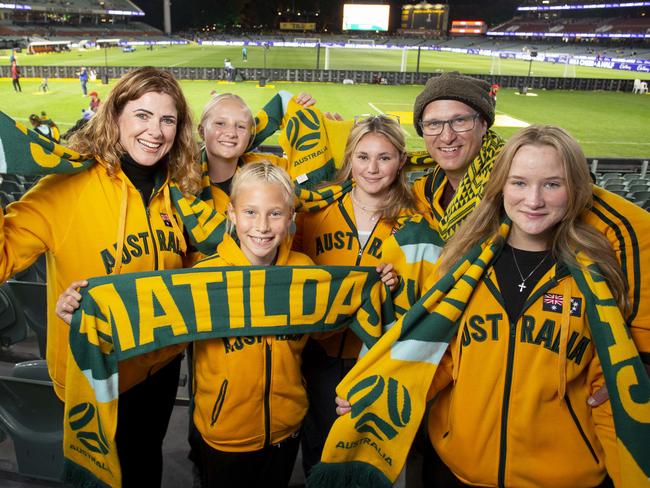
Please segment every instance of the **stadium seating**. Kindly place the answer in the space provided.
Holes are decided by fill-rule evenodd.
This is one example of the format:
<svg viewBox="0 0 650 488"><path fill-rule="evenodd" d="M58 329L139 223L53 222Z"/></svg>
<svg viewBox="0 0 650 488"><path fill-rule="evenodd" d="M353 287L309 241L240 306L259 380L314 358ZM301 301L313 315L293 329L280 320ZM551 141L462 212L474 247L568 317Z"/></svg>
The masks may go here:
<svg viewBox="0 0 650 488"><path fill-rule="evenodd" d="M39 347L40 357L45 359L46 349L47 323L47 308L46 287L46 283L15 281L17 280L9 280L7 284L23 309L27 325L36 333Z"/></svg>
<svg viewBox="0 0 650 488"><path fill-rule="evenodd" d="M61 480L63 469L62 443L63 439L63 404L56 395L51 382L10 376L0 376L0 428L12 439L19 473L25 476L56 481Z"/></svg>
<svg viewBox="0 0 650 488"><path fill-rule="evenodd" d="M27 334L26 321L22 307L13 294L8 284L0 285L0 347L8 347L24 340Z"/></svg>

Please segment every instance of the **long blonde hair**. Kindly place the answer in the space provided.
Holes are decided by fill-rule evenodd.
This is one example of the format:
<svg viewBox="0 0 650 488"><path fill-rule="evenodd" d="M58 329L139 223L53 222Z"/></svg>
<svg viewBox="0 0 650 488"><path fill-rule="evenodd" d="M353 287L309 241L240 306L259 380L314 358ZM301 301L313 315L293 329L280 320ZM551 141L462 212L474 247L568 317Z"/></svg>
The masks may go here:
<svg viewBox="0 0 650 488"><path fill-rule="evenodd" d="M551 248L554 257L568 264L577 266L576 253L582 250L591 260L596 261L614 296L625 315L629 309L626 279L609 241L593 227L582 221L581 214L592 206L593 198L592 183L585 156L576 140L562 128L548 125L533 125L519 131L504 146L494 165L481 202L446 244L440 259L438 270L439 277L447 272L459 258L467 253L469 249L487 237L496 235L500 224L505 215L503 200L503 193L513 160L517 152L524 146L548 146L555 149L564 168L568 198L566 213L555 229Z"/></svg>
<svg viewBox="0 0 650 488"><path fill-rule="evenodd" d="M108 174L114 176L120 168L120 159L126 151L121 145L118 120L126 104L141 97L147 93L163 93L169 95L174 101L177 111L177 130L174 142L168 154L168 169L171 178L175 180L185 194L196 194L200 189L200 167L196 162L199 158L192 131L191 112L180 86L172 74L161 69L150 67L142 67L128 72L120 78L96 113L83 128L73 134L68 142L71 148L87 156L98 156L106 163Z"/></svg>
<svg viewBox="0 0 650 488"><path fill-rule="evenodd" d="M392 144L399 153L400 161L404 162L406 158L406 144L404 134L397 120L383 115L372 116L357 123L351 130L347 141L342 165L335 175L332 181L321 186L326 186L330 184L342 184L351 178L353 154L362 138L369 133L381 134ZM403 168L401 168L389 189L388 195L381 210L381 218L389 222L394 221L400 215L402 210L415 210L415 202Z"/></svg>

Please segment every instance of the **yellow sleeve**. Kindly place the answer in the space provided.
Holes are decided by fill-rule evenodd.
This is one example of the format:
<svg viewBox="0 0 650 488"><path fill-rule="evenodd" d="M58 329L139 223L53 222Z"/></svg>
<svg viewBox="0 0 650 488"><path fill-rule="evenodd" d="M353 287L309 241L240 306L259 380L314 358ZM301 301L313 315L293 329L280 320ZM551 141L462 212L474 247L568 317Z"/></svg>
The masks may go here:
<svg viewBox="0 0 650 488"><path fill-rule="evenodd" d="M66 234L70 224L69 212L74 212L76 208L75 192L67 192L61 183L70 176L60 175L43 178L18 201L7 206L5 215L0 212L0 226L2 230L0 234L0 281L4 281L16 273L28 267L43 253L50 250L55 251L61 236Z"/></svg>
<svg viewBox="0 0 650 488"><path fill-rule="evenodd" d="M624 198L594 186L594 206L582 216L585 222L592 225L608 238L619 260L627 278L629 289L629 298L632 308L630 315L626 318L632 336L644 362L650 365L650 213Z"/></svg>

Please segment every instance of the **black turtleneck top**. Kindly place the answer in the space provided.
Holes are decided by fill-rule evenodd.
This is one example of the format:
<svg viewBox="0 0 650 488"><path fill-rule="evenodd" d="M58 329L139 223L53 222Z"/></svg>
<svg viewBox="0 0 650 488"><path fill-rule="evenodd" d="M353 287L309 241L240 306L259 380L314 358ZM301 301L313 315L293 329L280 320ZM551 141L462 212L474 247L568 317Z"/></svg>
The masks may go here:
<svg viewBox="0 0 650 488"><path fill-rule="evenodd" d="M121 161L121 167L126 176L141 194L146 207L151 198L158 175L163 175L167 168L167 158L165 157L153 165L149 166L142 165L137 162L127 153L122 156Z"/></svg>

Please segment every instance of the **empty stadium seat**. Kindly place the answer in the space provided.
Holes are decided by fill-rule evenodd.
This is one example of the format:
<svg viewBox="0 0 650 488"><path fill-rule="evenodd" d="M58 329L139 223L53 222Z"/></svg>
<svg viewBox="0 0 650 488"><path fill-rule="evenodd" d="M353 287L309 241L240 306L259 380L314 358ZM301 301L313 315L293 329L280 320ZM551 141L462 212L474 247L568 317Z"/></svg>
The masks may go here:
<svg viewBox="0 0 650 488"><path fill-rule="evenodd" d="M633 93L638 93L642 94L648 92L648 86L647 82L645 82L639 79L635 79L634 82L633 89Z"/></svg>
<svg viewBox="0 0 650 488"><path fill-rule="evenodd" d="M628 198L636 203L637 203L641 204L650 199L650 190L646 190L642 191L639 191L631 192L628 197Z"/></svg>
<svg viewBox="0 0 650 488"><path fill-rule="evenodd" d="M36 333L39 346L40 357L45 359L46 349L47 321L47 308L46 285L45 283L10 280L7 283L14 295L22 306L27 324Z"/></svg>
<svg viewBox="0 0 650 488"><path fill-rule="evenodd" d="M22 308L20 304L13 294L7 283L0 286L0 346L7 347L24 340L27 332L25 316Z"/></svg>
<svg viewBox="0 0 650 488"><path fill-rule="evenodd" d="M16 377L0 376L0 428L12 439L19 471L21 475L42 479L57 481L61 480L63 471L63 455L62 451L63 437L63 422L64 406L55 393L51 382Z"/></svg>
<svg viewBox="0 0 650 488"><path fill-rule="evenodd" d="M619 183L615 183L605 182L604 184L604 188L610 191L619 190L625 190L627 189L627 185L623 182Z"/></svg>

